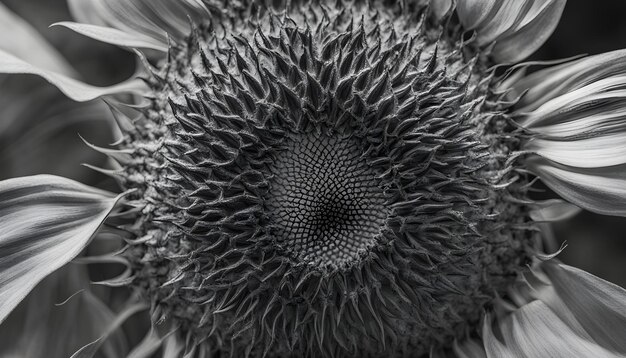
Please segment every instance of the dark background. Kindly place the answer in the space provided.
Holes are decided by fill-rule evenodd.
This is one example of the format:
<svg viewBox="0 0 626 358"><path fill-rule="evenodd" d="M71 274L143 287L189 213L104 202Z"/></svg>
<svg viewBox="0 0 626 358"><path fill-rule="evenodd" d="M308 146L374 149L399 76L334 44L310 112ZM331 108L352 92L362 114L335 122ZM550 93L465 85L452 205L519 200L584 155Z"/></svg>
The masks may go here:
<svg viewBox="0 0 626 358"><path fill-rule="evenodd" d="M47 29L51 23L70 19L64 0L0 0L37 27L49 41L53 43L90 83L101 85L111 84L126 78L132 73L133 56L128 52L81 37L61 28ZM534 60L549 60L569 57L581 54L597 54L626 47L626 1L612 0L595 1L569 0L560 23L553 35L544 46L530 58ZM555 225L554 230L559 241L567 241L568 246L559 257L567 263L590 272L626 288L626 218L602 216L584 212L571 220Z"/></svg>

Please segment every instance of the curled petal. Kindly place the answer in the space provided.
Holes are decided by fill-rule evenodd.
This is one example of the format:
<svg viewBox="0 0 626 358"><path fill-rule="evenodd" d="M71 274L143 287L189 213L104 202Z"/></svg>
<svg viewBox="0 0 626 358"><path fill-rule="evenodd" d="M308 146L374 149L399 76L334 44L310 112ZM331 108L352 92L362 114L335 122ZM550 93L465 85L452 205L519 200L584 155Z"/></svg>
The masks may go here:
<svg viewBox="0 0 626 358"><path fill-rule="evenodd" d="M56 72L48 71L30 64L10 54L0 50L0 73L21 74L34 74L42 77L58 88L69 97L77 101L88 101L102 96L120 93L141 93L145 92L145 85L140 79L130 79L124 82L108 87L98 87L89 85Z"/></svg>
<svg viewBox="0 0 626 358"><path fill-rule="evenodd" d="M122 47L139 48L144 48L151 49L163 52L167 52L168 48L167 44L156 40L151 37L143 35L139 33L128 33L120 30L102 26L69 22L61 22L51 25L53 26L57 25L66 27L78 33L96 40Z"/></svg>
<svg viewBox="0 0 626 358"><path fill-rule="evenodd" d="M541 158L535 157L527 162L529 170L538 175L547 186L568 201L582 208L605 215L626 216L626 166L622 165L602 168L586 169L560 165Z"/></svg>
<svg viewBox="0 0 626 358"><path fill-rule="evenodd" d="M514 311L509 315L502 318L497 322L501 334L504 338L504 343L498 340L491 328L489 321L484 324L483 333L488 357L551 357L558 358L581 357L595 357L618 358L619 355L595 342L580 336L555 314L546 304L539 300L535 300Z"/></svg>
<svg viewBox="0 0 626 358"><path fill-rule="evenodd" d="M167 36L168 34L180 40L190 32L189 18L197 21L210 15L202 0L181 0L177 1L165 0L68 0L68 4L75 19L81 22L101 26L108 26L134 35L138 34L149 37L163 44L167 44Z"/></svg>
<svg viewBox="0 0 626 358"><path fill-rule="evenodd" d="M479 0L458 0L457 11L462 24L469 30L475 30L477 34L476 40L479 45L484 46L496 42L491 54L497 62L506 63L513 63L524 59L534 52L545 42L555 29L565 6L566 0L507 0L497 1L489 0L485 1Z"/></svg>
<svg viewBox="0 0 626 358"><path fill-rule="evenodd" d="M175 358L180 357L184 349L185 344L178 338L176 334L168 335L163 344L163 351L162 358Z"/></svg>
<svg viewBox="0 0 626 358"><path fill-rule="evenodd" d="M535 1L531 10L524 18L520 25L511 32L502 36L496 43L492 51L493 56L496 61L504 63L513 63L521 61L536 51L551 35L555 29L559 21L566 2L565 0L557 0L551 1Z"/></svg>
<svg viewBox="0 0 626 358"><path fill-rule="evenodd" d="M548 261L541 266L549 279L559 300L550 299L545 297L550 291L538 291L538 297L549 303L561 305L552 309L568 310L568 316L574 317L587 334L598 344L626 356L626 290L620 287L579 269L552 261Z"/></svg>
<svg viewBox="0 0 626 358"><path fill-rule="evenodd" d="M511 86L511 98L519 97L523 93L525 94L516 105L516 112L521 113L529 113L551 100L603 79L626 74L626 50L618 50L602 54L587 57L538 71L520 79Z"/></svg>
<svg viewBox="0 0 626 358"><path fill-rule="evenodd" d="M575 89L572 89L566 92L555 94L554 98L544 98L544 102L542 105L530 112L523 112L521 108L516 108L515 115L519 118L520 124L525 127L534 129L541 132L541 128L577 121L586 121L587 117L602 113L608 110L613 110L617 109L615 103L624 103L626 96L626 92L624 89L626 82L626 75L621 75L603 79L599 79Z"/></svg>
<svg viewBox="0 0 626 358"><path fill-rule="evenodd" d="M492 10L497 9L503 2L496 0L459 0L457 4L457 11L462 24L466 29L470 30L474 29L484 22L490 14Z"/></svg>
<svg viewBox="0 0 626 358"><path fill-rule="evenodd" d="M128 354L127 358L148 358L152 357L155 352L160 348L162 344L166 337L160 337L154 329L151 329L141 342Z"/></svg>
<svg viewBox="0 0 626 358"><path fill-rule="evenodd" d="M528 165L547 185L563 197L580 207L607 215L625 215L626 152L626 51L622 50L584 58L543 70L519 79L510 85L511 95L522 95L512 113L515 119L533 135L532 139L523 144L523 150L534 153L544 159L538 159L536 155L528 157Z"/></svg>
<svg viewBox="0 0 626 358"><path fill-rule="evenodd" d="M492 328L491 317L488 313L485 317L483 324L482 333L485 351L486 351L487 358L514 358L518 357L497 338L494 333Z"/></svg>
<svg viewBox="0 0 626 358"><path fill-rule="evenodd" d="M34 287L41 280L77 256L89 243L91 239L113 208L119 199L110 193L98 190L68 179L46 175L10 179L0 182L0 264L0 323Z"/></svg>

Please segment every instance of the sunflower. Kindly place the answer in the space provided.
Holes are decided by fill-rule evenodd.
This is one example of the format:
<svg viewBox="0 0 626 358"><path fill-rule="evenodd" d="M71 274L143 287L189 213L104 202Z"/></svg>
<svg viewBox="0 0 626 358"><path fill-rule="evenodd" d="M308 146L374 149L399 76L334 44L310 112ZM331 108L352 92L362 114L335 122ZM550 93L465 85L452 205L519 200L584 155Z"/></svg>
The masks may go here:
<svg viewBox="0 0 626 358"><path fill-rule="evenodd" d="M225 357L626 357L626 290L558 260L549 224L571 218L582 209L605 215L626 216L625 50L549 62L522 62L551 36L565 6L565 0L332 0L158 0L67 0L75 22L55 23L89 38L128 50L136 57L135 75L107 88L86 83L30 25L0 5L0 15L16 39L0 42L0 73L37 75L49 82L38 94L21 82L15 95L48 99L22 107L9 96L2 110L10 120L2 124L0 157L18 169L6 171L11 178L0 182L0 319L4 353L11 356L134 357ZM86 186L87 176L27 175L32 172L75 173L65 167L78 161L111 180ZM129 324L146 336L132 348L121 326ZM81 131L84 149L66 145L64 136ZM92 144L89 138L106 138L110 133L118 138L109 146ZM543 184L556 195L540 201L534 193ZM25 175L19 161L30 158ZM89 274L102 278L90 287Z"/></svg>

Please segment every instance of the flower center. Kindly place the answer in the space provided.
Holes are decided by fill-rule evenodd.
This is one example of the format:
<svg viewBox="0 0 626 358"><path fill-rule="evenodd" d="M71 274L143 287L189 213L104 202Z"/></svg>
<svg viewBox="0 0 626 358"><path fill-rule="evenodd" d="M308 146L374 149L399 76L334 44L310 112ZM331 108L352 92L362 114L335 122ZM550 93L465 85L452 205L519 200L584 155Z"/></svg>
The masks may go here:
<svg viewBox="0 0 626 358"><path fill-rule="evenodd" d="M274 222L278 240L297 260L317 267L324 266L344 267L350 262L356 259L375 243L387 214L383 192L379 187L374 170L368 166L359 149L356 139L322 135L307 134L297 136L291 140L284 151L279 154L271 170L274 175L267 204Z"/></svg>

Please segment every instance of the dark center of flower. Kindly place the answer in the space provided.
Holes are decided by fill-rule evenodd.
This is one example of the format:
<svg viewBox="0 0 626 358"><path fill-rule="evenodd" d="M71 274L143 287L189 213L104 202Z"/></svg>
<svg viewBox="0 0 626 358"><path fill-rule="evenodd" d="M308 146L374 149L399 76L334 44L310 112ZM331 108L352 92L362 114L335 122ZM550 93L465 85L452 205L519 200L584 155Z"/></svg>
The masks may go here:
<svg viewBox="0 0 626 358"><path fill-rule="evenodd" d="M344 267L348 263L355 260L376 242L387 214L384 196L373 169L369 167L355 139L333 136L309 134L296 136L278 156L270 171L276 176L271 181L271 188L268 198L268 208L275 223L278 240L297 260L317 267L324 266Z"/></svg>

